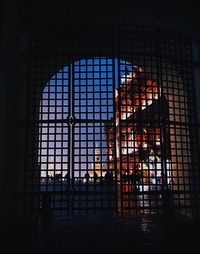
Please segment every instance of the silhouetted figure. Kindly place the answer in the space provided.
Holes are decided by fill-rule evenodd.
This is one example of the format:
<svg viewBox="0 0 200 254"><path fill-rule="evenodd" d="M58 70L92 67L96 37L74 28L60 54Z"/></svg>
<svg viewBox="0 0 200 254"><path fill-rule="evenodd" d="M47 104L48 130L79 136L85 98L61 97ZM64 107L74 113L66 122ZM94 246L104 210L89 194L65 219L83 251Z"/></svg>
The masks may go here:
<svg viewBox="0 0 200 254"><path fill-rule="evenodd" d="M41 223L43 230L47 230L52 216L51 205L51 193L47 191L42 194L42 198L41 203L42 201L41 210Z"/></svg>
<svg viewBox="0 0 200 254"><path fill-rule="evenodd" d="M167 181L167 179L164 173L162 173L161 176L161 190L163 191L164 190L168 190L169 188Z"/></svg>
<svg viewBox="0 0 200 254"><path fill-rule="evenodd" d="M164 173L163 172L161 176L162 182L161 193L163 204L163 208L165 213L167 214L171 212L172 210L172 194L170 189L167 183L167 180Z"/></svg>
<svg viewBox="0 0 200 254"><path fill-rule="evenodd" d="M141 183L142 175L141 170L137 170L135 174L136 182L136 186L137 190L139 190L139 186Z"/></svg>
<svg viewBox="0 0 200 254"><path fill-rule="evenodd" d="M111 185L113 180L113 177L112 172L111 174L108 170L105 175L105 182L107 186L110 186Z"/></svg>
<svg viewBox="0 0 200 254"><path fill-rule="evenodd" d="M67 189L69 189L70 183L70 175L68 171L65 175L65 179L67 183Z"/></svg>
<svg viewBox="0 0 200 254"><path fill-rule="evenodd" d="M132 191L136 190L136 177L135 173L131 172L133 173L129 174L128 178L129 178L130 187L130 191Z"/></svg>
<svg viewBox="0 0 200 254"><path fill-rule="evenodd" d="M172 180L170 180L169 185L170 190L173 190L174 188L175 182Z"/></svg>
<svg viewBox="0 0 200 254"><path fill-rule="evenodd" d="M98 176L96 172L94 172L94 183L98 182L97 181Z"/></svg>
<svg viewBox="0 0 200 254"><path fill-rule="evenodd" d="M111 198L112 194L111 196L112 188L113 178L113 174L111 172L107 171L105 175L105 181L107 192L107 197L108 207L110 207L112 203L111 200Z"/></svg>
<svg viewBox="0 0 200 254"><path fill-rule="evenodd" d="M147 151L145 151L143 147L140 147L139 146L138 151L139 149L138 154L140 161L144 161L146 159L148 155Z"/></svg>
<svg viewBox="0 0 200 254"><path fill-rule="evenodd" d="M102 187L104 182L103 176L100 176L99 178L99 182Z"/></svg>
<svg viewBox="0 0 200 254"><path fill-rule="evenodd" d="M167 213L167 214L172 212L172 202L171 191L168 187L168 189L163 189L162 192L163 208L165 213Z"/></svg>
<svg viewBox="0 0 200 254"><path fill-rule="evenodd" d="M88 188L90 176L88 172L85 173L86 187Z"/></svg>
<svg viewBox="0 0 200 254"><path fill-rule="evenodd" d="M135 168L134 170L129 176L131 186L131 190L134 191L138 191L139 189L139 185L141 181L141 177L142 177L140 172L138 168Z"/></svg>
<svg viewBox="0 0 200 254"><path fill-rule="evenodd" d="M111 172L107 171L105 175L105 182L108 192L109 195L112 189L113 178L113 174Z"/></svg>

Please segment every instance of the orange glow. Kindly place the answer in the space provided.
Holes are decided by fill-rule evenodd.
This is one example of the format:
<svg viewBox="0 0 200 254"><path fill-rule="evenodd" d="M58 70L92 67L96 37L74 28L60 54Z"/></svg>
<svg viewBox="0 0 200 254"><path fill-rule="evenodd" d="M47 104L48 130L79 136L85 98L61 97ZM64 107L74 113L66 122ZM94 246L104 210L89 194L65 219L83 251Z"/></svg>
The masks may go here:
<svg viewBox="0 0 200 254"><path fill-rule="evenodd" d="M136 66L134 66L135 71L129 74L123 82L121 88L116 93L115 99L116 107L115 118L116 116L116 138L118 140L117 144L117 161L118 173L121 169L122 175L128 175L137 172L144 177L144 183L150 182L150 176L157 175L153 169L150 173L148 164L150 160L150 155L156 162L157 160L156 156L160 149L160 127L156 121L159 121L159 102L158 104L159 96L159 86L157 82L145 77L145 73L143 69ZM115 138L113 135L113 125L105 127L107 143L107 155L109 167L114 169L114 163L110 159L114 149L111 152L110 147L114 147L113 141ZM123 140L121 140L121 152L120 149L120 143L119 139L123 136ZM119 127L119 121L123 121L123 123L121 122L121 130ZM154 166L158 168L160 167Z"/></svg>

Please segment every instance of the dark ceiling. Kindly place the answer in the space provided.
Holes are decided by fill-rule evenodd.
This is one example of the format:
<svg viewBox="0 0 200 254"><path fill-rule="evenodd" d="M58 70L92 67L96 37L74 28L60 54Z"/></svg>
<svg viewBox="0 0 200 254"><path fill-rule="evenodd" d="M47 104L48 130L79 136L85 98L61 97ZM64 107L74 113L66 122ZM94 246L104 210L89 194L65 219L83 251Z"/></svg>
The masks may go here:
<svg viewBox="0 0 200 254"><path fill-rule="evenodd" d="M133 21L139 23L148 23L156 25L175 25L180 27L183 26L187 28L190 28L198 24L200 20L199 13L200 9L198 6L198 1L179 0L172 1L174 0L141 0L137 1L129 0L114 1L106 0L94 1L88 0L83 1L77 0L58 0L52 1L48 0L34 0L36 1L20 0L16 1L12 0L4 0L6 8L10 8L17 11L20 20L23 25L36 24L41 24L86 23L111 23L116 22L120 23Z"/></svg>

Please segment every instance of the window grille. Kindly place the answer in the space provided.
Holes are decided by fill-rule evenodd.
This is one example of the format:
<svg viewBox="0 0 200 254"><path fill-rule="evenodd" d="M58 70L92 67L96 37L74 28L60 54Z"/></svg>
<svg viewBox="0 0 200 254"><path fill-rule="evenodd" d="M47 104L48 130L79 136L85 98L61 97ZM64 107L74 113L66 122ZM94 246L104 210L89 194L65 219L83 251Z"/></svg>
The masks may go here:
<svg viewBox="0 0 200 254"><path fill-rule="evenodd" d="M55 214L62 215L98 213L129 214L151 214L168 210L173 210L190 214L196 211L199 192L198 153L197 127L192 62L192 41L188 35L170 30L126 25L115 27L97 27L45 29L36 29L32 32L30 40L30 50L27 117L26 159L25 168L25 196L24 203L26 212L34 212L41 208L44 193L49 192L51 196L51 208Z"/></svg>

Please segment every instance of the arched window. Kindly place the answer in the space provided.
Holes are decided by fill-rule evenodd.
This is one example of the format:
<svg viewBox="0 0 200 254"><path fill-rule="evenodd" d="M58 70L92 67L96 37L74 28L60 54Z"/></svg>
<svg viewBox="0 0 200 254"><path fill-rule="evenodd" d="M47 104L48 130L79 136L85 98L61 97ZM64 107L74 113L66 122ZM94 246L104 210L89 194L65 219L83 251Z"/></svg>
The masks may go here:
<svg viewBox="0 0 200 254"><path fill-rule="evenodd" d="M191 146L194 142L190 121L195 121L195 116L188 113L195 107L188 98L193 98L192 85L192 69L190 63L189 44L188 40L180 42L181 46L177 44L173 34L164 34L170 37L174 46L177 50L169 54L169 41L162 40L159 45L160 55L158 55L158 43L153 37L156 31L145 29L142 34L137 31L125 32L127 36L119 35L115 41L106 31L103 36L104 40L91 38L91 42L86 36L81 42L74 36L74 45L69 41L65 40L61 41L62 36L56 38L63 46L54 45L57 51L52 51L52 47L48 43L45 50L38 44L33 44L33 49L41 49L44 54L42 59L32 50L32 56L29 95L27 145L26 176L26 198L25 207L30 210L40 207L40 197L43 191L49 191L52 195L52 207L54 211L71 213L83 211L88 212L106 211L110 210L114 212L153 213L165 207L162 191L166 188L172 193L170 204L173 208L178 210L190 208L192 203L191 192L194 184L193 179L196 162L192 161L194 154ZM72 55L66 53L66 48L72 50ZM112 176L111 181L106 180L108 175ZM132 37L134 33L143 35ZM45 44L48 37L43 38ZM83 41L88 45L83 47ZM149 41L148 45L143 43Z"/></svg>

